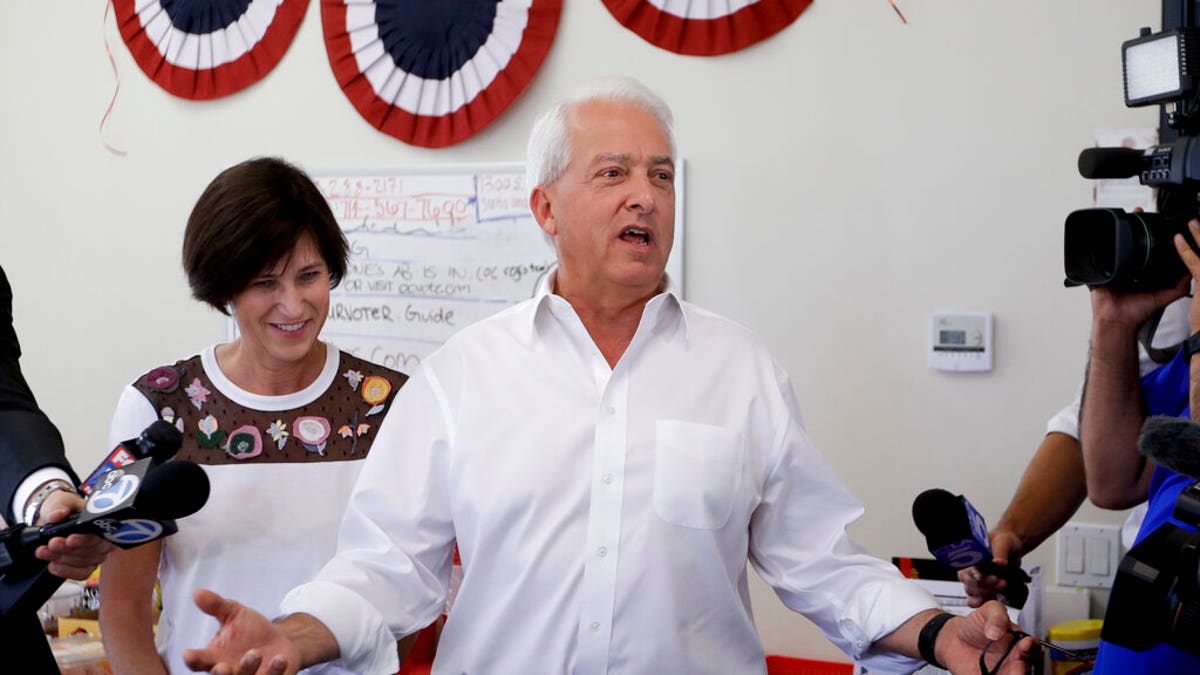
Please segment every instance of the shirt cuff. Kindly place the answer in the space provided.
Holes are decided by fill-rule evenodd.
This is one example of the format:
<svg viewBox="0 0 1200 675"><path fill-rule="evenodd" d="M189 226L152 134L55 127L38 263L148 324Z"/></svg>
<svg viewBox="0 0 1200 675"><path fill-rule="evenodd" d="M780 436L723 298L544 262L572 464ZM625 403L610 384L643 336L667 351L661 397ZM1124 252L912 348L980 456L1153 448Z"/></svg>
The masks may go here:
<svg viewBox="0 0 1200 675"><path fill-rule="evenodd" d="M339 647L339 662L343 668L355 673L384 674L396 673L400 668L395 638L374 606L359 595L340 585L323 581L314 581L294 588L281 600L280 609L283 614L304 613L314 616L332 633Z"/></svg>
<svg viewBox="0 0 1200 675"><path fill-rule="evenodd" d="M14 494L12 504L12 512L17 519L22 519L26 503L36 489L43 484L49 481L59 479L73 486L73 481L67 473L58 467L45 467L34 472L21 482Z"/></svg>
<svg viewBox="0 0 1200 675"><path fill-rule="evenodd" d="M869 641L864 640L868 633L851 621L839 621L838 630L851 645L850 655L872 673L911 673L921 668L925 662L919 658L915 658L875 648L873 641L885 637L914 616L925 610L939 608L936 600L927 590L915 581L904 579L902 583L896 584L888 589L885 600L889 609L888 613L905 617L899 623L881 629L878 625L868 628L874 633ZM855 648L864 641L868 642L864 651Z"/></svg>

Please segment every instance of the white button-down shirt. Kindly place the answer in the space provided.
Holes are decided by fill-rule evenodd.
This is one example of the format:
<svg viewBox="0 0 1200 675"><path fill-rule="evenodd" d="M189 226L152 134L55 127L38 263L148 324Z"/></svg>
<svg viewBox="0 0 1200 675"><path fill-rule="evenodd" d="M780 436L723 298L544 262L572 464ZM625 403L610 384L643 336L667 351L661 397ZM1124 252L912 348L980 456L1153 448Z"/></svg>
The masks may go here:
<svg viewBox="0 0 1200 675"><path fill-rule="evenodd" d="M819 455L803 431L789 379L756 338L742 327L682 301L671 288L649 300L631 344L611 369L568 302L548 292L552 279L532 299L463 330L427 359L398 395L362 471L341 530L339 552L314 582L295 589L282 603L284 612L310 612L332 630L349 669L371 673L395 672L394 635L411 633L436 619L445 599L454 542L460 547L464 578L439 644L434 673L600 674L605 673L764 673L764 655L752 618L746 573L748 559L788 606L812 619L829 639L876 671L913 670L922 662L872 650L871 644L920 611L937 605L931 596L852 542L844 530L863 510Z"/></svg>

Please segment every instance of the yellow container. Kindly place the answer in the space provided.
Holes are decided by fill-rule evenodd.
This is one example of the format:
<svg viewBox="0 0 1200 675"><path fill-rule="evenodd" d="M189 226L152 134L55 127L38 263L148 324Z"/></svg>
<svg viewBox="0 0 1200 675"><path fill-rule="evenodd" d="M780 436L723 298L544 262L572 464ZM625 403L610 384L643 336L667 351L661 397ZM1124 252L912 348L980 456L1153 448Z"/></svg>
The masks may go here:
<svg viewBox="0 0 1200 675"><path fill-rule="evenodd" d="M60 616L58 620L59 637L64 637L79 633L96 636L100 635L99 621L95 619L85 619L81 618Z"/></svg>
<svg viewBox="0 0 1200 675"><path fill-rule="evenodd" d="M1083 619L1060 622L1049 629L1049 641L1082 656L1082 660L1073 659L1056 650L1051 650L1050 656L1053 675L1081 675L1090 674L1094 667L1096 653L1099 645L1102 623L1101 619Z"/></svg>

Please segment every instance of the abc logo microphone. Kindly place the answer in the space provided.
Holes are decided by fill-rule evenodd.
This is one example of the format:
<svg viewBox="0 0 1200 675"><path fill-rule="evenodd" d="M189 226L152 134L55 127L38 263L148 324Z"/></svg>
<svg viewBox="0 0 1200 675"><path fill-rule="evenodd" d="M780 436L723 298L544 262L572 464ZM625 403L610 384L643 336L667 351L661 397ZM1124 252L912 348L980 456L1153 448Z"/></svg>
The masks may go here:
<svg viewBox="0 0 1200 675"><path fill-rule="evenodd" d="M97 481L81 512L56 523L38 528L26 527L20 537L21 545L31 550L55 537L78 533L99 535L123 548L130 548L176 532L175 519L194 513L205 504L210 488L206 472L196 464L177 460L155 467L153 458L146 458L102 474Z"/></svg>
<svg viewBox="0 0 1200 675"><path fill-rule="evenodd" d="M169 448L168 458L178 450L177 440L172 449L170 443L138 447L147 455L119 467L97 472L83 510L59 522L40 527L19 526L0 531L0 616L36 611L63 581L49 574L45 562L33 557L36 549L52 539L77 533L98 535L122 548L131 548L175 533L178 529L174 520L197 512L207 501L210 488L207 475L201 467L191 462L176 460L160 464L154 448ZM178 439L180 433L173 427L166 425ZM115 450L105 462L112 460Z"/></svg>

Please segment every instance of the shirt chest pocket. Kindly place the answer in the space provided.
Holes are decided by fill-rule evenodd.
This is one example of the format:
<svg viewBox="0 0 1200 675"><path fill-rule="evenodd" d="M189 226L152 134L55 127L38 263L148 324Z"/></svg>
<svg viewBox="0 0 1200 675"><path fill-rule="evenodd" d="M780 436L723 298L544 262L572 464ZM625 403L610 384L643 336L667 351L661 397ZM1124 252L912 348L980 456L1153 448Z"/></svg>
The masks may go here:
<svg viewBox="0 0 1200 675"><path fill-rule="evenodd" d="M744 442L741 432L723 427L675 420L657 420L656 427L654 486L654 505L657 516L669 523L690 528L716 529L725 525L731 515L736 489L740 478Z"/></svg>

